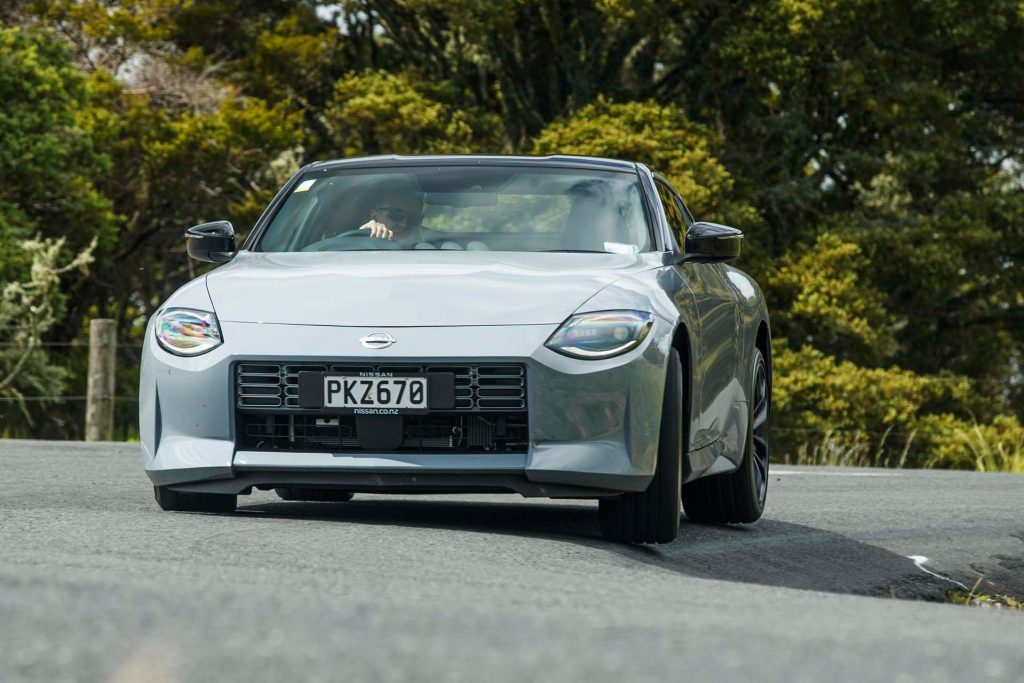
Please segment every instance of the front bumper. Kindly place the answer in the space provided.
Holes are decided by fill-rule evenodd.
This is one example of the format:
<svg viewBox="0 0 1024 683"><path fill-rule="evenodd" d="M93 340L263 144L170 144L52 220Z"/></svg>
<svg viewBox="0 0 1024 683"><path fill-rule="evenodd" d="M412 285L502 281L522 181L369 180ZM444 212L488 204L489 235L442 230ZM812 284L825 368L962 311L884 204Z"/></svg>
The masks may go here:
<svg viewBox="0 0 1024 683"><path fill-rule="evenodd" d="M542 346L556 325L405 328L365 328L221 322L225 343L210 353L187 359L164 352L153 340L152 329L148 330L143 355L140 392L140 430L144 467L154 484L195 491L240 492L251 486L321 485L357 490L401 491L508 490L535 496L585 496L644 490L654 474L666 362L671 333L669 323L657 318L646 341L628 354L604 361L581 361L562 356ZM255 361L287 363L516 363L526 367L529 437L525 452L397 453L251 450L236 440L235 363ZM387 349L364 350L357 341L367 333L388 330L399 341Z"/></svg>

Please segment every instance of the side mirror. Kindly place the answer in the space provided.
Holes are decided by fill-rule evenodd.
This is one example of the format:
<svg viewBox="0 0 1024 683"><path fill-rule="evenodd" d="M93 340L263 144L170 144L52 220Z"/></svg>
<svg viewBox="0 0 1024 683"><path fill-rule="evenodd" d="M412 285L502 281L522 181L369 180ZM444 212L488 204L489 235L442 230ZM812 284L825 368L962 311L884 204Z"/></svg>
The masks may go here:
<svg viewBox="0 0 1024 683"><path fill-rule="evenodd" d="M220 263L230 261L236 253L235 236L232 224L227 221L217 221L190 227L185 234L187 241L187 252L190 257L202 261Z"/></svg>
<svg viewBox="0 0 1024 683"><path fill-rule="evenodd" d="M689 262L705 263L726 262L735 260L740 254L743 235L740 230L728 226L706 222L696 222L688 229L685 239L685 253L679 255L678 263Z"/></svg>

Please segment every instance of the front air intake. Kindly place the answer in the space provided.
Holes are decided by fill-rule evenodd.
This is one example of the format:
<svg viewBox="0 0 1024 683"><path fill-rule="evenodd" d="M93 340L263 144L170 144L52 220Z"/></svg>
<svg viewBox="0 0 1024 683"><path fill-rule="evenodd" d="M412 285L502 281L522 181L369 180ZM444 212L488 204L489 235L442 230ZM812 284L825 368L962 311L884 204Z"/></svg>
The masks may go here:
<svg viewBox="0 0 1024 683"><path fill-rule="evenodd" d="M249 361L236 364L235 368L237 408L246 410L273 409L300 410L298 396L298 374L303 371L338 372L357 374L363 372L430 373L452 373L455 378L455 411L501 411L506 412L525 411L527 406L526 373L523 365L457 364L417 365L395 364L384 365L358 364L274 363Z"/></svg>

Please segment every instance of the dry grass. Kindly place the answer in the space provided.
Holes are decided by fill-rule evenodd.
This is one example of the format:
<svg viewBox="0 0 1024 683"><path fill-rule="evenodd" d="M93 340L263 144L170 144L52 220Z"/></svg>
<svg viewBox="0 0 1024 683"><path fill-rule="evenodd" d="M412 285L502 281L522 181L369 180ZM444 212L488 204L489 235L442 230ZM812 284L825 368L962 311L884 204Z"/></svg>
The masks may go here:
<svg viewBox="0 0 1024 683"><path fill-rule="evenodd" d="M1024 611L1024 601L1008 595L993 595L978 593L977 590L982 580L980 577L970 591L953 590L947 591L946 595L948 600L953 603L962 605L1001 609L1019 610Z"/></svg>
<svg viewBox="0 0 1024 683"><path fill-rule="evenodd" d="M1015 434L1007 436L990 433L978 425L971 428L957 432L956 437L960 442L973 456L974 463L978 471L995 471L1019 473L1024 473L1024 435Z"/></svg>
<svg viewBox="0 0 1024 683"><path fill-rule="evenodd" d="M915 436L914 432L901 437L904 443L895 442L900 451L894 452L887 449L887 443L891 439L891 427L878 438L873 438L864 431L827 430L821 438L804 442L797 450L795 464L864 467L904 467Z"/></svg>

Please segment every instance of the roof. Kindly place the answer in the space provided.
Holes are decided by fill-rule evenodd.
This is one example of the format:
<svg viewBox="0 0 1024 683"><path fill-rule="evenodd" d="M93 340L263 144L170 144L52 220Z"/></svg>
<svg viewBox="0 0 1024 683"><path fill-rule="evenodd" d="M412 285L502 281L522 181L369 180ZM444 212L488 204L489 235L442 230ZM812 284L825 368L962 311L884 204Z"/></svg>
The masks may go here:
<svg viewBox="0 0 1024 683"><path fill-rule="evenodd" d="M345 166L362 167L452 165L547 165L558 167L613 170L634 172L637 166L632 162L605 158L567 155L538 156L486 155L381 155L321 161L311 165L310 169L336 168Z"/></svg>

